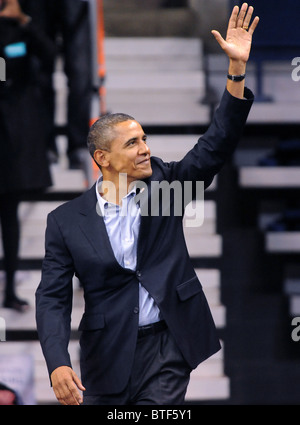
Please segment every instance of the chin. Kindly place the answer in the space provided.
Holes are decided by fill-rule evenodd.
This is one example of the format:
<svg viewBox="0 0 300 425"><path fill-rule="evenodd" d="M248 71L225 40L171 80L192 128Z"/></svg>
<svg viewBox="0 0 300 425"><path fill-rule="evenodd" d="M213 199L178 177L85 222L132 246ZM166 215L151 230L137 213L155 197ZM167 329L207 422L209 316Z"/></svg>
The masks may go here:
<svg viewBox="0 0 300 425"><path fill-rule="evenodd" d="M146 170L141 173L140 174L137 179L138 180L142 180L152 176L152 172L153 173L151 168L148 170Z"/></svg>

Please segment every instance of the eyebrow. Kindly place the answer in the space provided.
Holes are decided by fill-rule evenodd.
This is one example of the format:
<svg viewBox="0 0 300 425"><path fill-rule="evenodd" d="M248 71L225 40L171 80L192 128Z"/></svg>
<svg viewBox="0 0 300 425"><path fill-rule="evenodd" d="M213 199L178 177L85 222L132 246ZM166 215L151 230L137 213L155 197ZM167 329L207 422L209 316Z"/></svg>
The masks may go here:
<svg viewBox="0 0 300 425"><path fill-rule="evenodd" d="M139 138L138 137L134 137L128 140L124 143L124 146L126 146L133 141L135 141ZM143 139L147 139L148 136L144 133L142 137Z"/></svg>

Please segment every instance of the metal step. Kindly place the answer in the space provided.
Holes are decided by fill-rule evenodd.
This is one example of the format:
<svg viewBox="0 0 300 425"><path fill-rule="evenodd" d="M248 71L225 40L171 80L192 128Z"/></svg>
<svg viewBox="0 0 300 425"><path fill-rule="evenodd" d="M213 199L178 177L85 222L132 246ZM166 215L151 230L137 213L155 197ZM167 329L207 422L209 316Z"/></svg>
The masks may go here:
<svg viewBox="0 0 300 425"><path fill-rule="evenodd" d="M197 33L199 23L197 17L193 11L187 8L161 9L145 8L127 8L123 6L121 10L104 9L104 18L105 32L107 36L124 37L132 36L133 37L176 37L194 37Z"/></svg>

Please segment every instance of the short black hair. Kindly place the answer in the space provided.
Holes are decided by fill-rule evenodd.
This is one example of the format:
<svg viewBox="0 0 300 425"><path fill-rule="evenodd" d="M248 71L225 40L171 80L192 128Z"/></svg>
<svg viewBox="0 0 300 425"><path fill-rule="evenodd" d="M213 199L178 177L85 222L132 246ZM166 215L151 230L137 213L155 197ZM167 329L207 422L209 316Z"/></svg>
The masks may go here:
<svg viewBox="0 0 300 425"><path fill-rule="evenodd" d="M116 125L122 122L131 120L134 121L136 119L129 115L122 113L114 113L105 115L97 120L90 128L87 139L87 146L93 159L95 150L100 149L110 151L111 147L111 143L114 135L113 130Z"/></svg>

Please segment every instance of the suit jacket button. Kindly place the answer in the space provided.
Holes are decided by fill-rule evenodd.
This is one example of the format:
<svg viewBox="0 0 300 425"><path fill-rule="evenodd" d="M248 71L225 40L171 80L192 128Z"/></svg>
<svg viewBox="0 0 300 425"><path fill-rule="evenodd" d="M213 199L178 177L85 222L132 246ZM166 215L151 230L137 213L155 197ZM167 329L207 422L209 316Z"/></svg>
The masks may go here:
<svg viewBox="0 0 300 425"><path fill-rule="evenodd" d="M137 270L136 275L139 279L141 277L141 273L142 272L138 271Z"/></svg>
<svg viewBox="0 0 300 425"><path fill-rule="evenodd" d="M134 311L135 314L139 313L139 307L135 307L133 311Z"/></svg>

